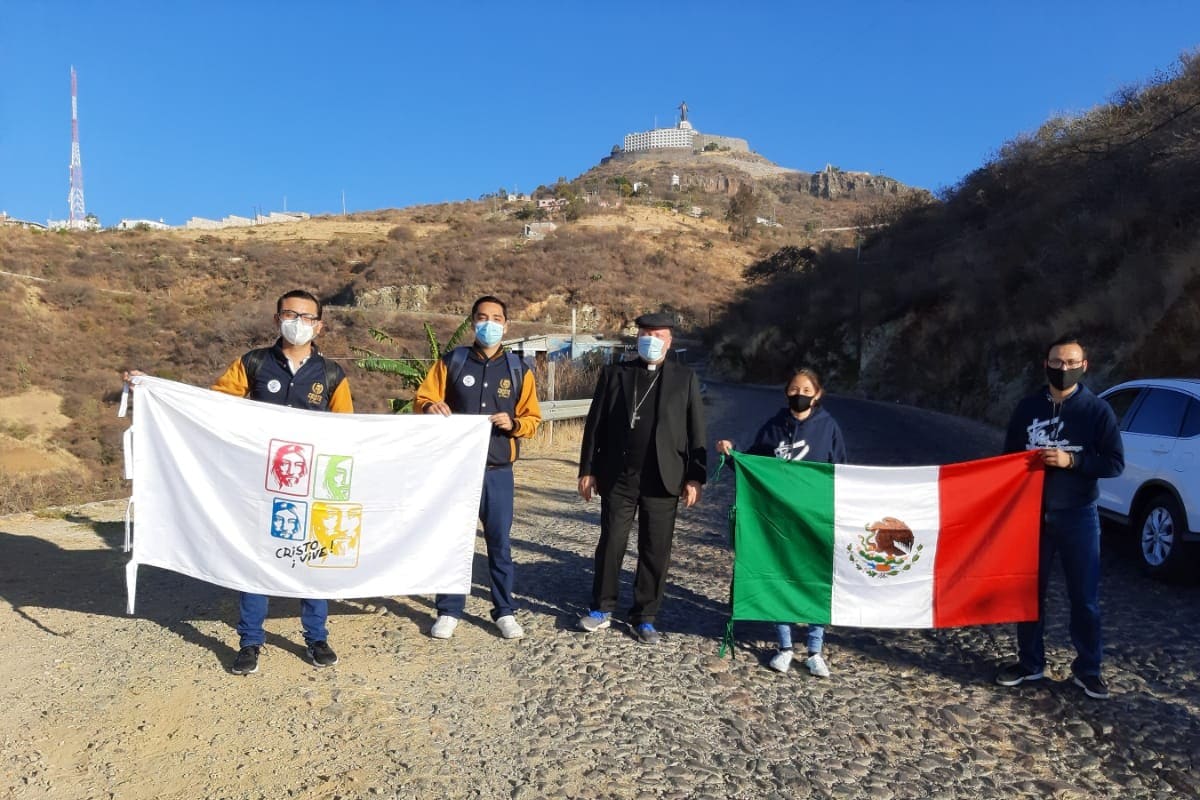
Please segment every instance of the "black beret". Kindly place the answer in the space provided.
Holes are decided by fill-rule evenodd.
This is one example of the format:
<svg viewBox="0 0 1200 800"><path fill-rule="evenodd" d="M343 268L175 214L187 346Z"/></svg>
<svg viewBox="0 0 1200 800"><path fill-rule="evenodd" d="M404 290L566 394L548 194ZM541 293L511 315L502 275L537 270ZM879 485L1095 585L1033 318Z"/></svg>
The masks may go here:
<svg viewBox="0 0 1200 800"><path fill-rule="evenodd" d="M640 315L634 322L640 328L674 328L676 325L676 321L673 315L667 312L657 312Z"/></svg>

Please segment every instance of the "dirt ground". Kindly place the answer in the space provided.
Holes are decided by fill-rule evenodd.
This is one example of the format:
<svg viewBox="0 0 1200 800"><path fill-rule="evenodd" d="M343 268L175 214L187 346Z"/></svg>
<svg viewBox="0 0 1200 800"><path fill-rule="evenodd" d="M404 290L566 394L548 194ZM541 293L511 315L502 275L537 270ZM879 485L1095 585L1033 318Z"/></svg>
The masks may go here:
<svg viewBox="0 0 1200 800"><path fill-rule="evenodd" d="M18 474L31 474L72 468L78 461L68 453L48 445L48 436L69 424L71 420L60 412L61 397L47 390L32 389L21 394L0 399L0 471Z"/></svg>
<svg viewBox="0 0 1200 800"><path fill-rule="evenodd" d="M0 684L6 687L6 712L0 724L0 798L244 798L376 796L379 776L392 769L443 763L448 739L469 730L472 738L503 736L509 725L514 687L513 671L499 667L521 652L498 639L486 620L485 600L475 597L451 647L431 646L432 598L417 597L331 603L330 638L342 661L335 669L316 670L305 659L295 600L273 600L260 673L242 680L226 672L236 650L236 593L145 566L139 573L137 614L125 615L123 500L0 518L0 535L10 566L0 578L0 638L15 656L0 663ZM574 484L574 467L565 456L537 455L537 448L518 469L518 504L536 503L537 486ZM462 653L493 651L498 668L481 672ZM575 450L578 440L560 423L553 450ZM530 636L540 635L540 621L522 617ZM463 796L446 786L443 796Z"/></svg>

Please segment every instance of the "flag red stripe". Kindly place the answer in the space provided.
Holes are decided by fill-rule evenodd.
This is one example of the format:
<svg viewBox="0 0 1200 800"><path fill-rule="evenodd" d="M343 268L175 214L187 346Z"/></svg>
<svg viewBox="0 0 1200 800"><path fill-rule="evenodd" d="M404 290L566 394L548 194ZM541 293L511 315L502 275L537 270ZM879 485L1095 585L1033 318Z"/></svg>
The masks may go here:
<svg viewBox="0 0 1200 800"><path fill-rule="evenodd" d="M941 521L934 573L934 626L939 628L1032 620L1037 618L1038 544L1044 469L1036 452L1030 452L943 466L940 471L939 489Z"/></svg>

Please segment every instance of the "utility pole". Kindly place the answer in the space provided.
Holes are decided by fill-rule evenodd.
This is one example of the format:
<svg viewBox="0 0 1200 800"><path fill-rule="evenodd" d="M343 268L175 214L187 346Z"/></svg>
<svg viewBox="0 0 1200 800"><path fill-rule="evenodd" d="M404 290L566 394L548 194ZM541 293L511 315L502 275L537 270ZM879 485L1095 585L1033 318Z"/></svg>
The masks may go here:
<svg viewBox="0 0 1200 800"><path fill-rule="evenodd" d="M862 235L856 232L856 251L855 274L856 302L856 362L857 366L856 377L861 386L862 370L863 338L861 258Z"/></svg>

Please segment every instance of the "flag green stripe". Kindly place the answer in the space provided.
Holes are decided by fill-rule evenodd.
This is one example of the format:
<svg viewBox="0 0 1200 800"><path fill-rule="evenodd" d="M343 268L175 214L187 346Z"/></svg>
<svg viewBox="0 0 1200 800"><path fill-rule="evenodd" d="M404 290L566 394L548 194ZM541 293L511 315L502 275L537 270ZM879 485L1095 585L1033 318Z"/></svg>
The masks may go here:
<svg viewBox="0 0 1200 800"><path fill-rule="evenodd" d="M833 549L834 545L834 467L830 464L798 462L735 453L736 482L732 619L808 623L829 623L831 613Z"/></svg>

